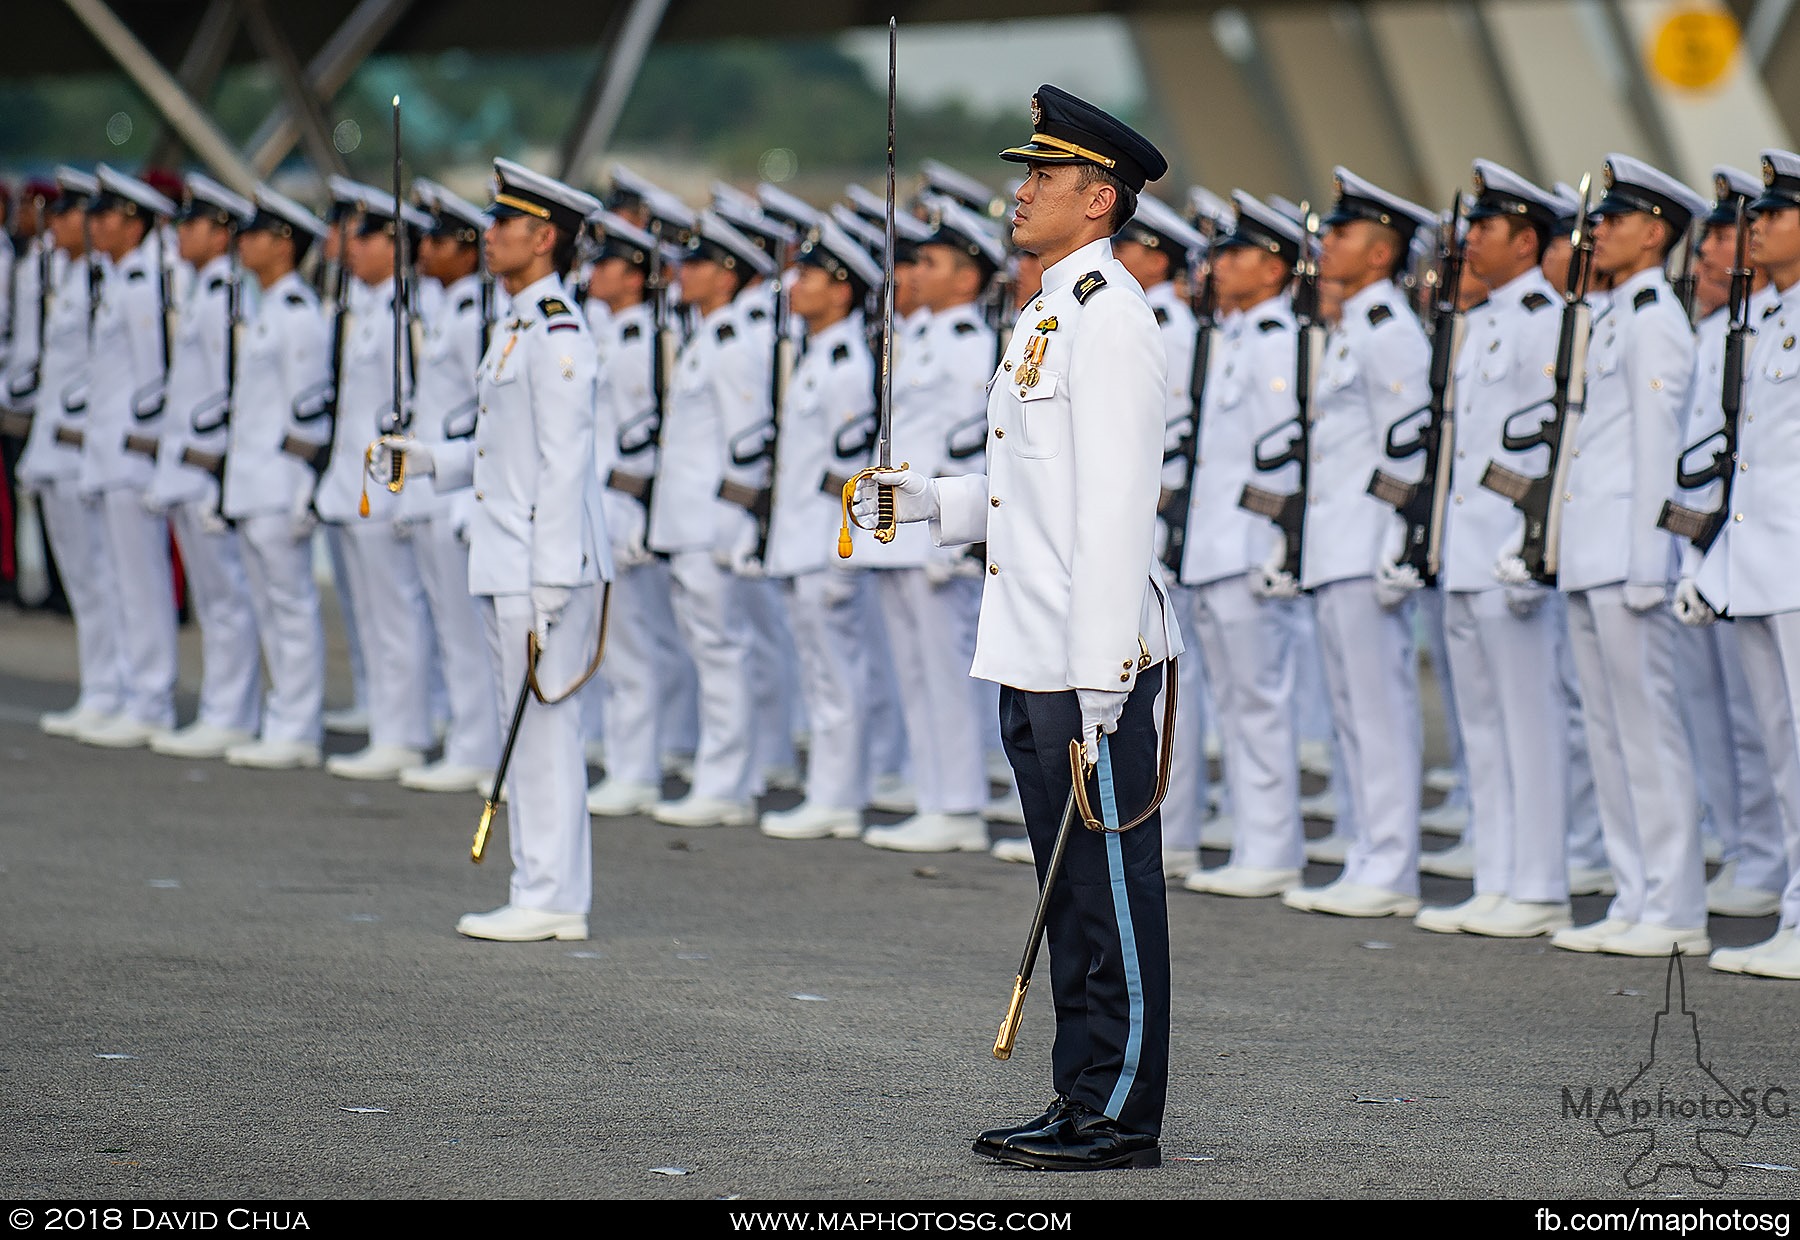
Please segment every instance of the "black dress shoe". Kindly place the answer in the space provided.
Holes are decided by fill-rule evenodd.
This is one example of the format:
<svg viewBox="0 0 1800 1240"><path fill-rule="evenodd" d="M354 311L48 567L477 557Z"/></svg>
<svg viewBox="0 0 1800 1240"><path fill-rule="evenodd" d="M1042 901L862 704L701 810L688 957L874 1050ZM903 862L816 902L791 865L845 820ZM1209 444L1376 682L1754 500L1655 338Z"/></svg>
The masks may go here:
<svg viewBox="0 0 1800 1240"><path fill-rule="evenodd" d="M1048 1127L1065 1118L1077 1104L1060 1094L1053 1101L1047 1110L1035 1118L1016 1125L988 1130L980 1133L973 1143L973 1148L978 1152L988 1152L999 1147L1009 1139L1030 1132L1035 1132Z"/></svg>
<svg viewBox="0 0 1800 1240"><path fill-rule="evenodd" d="M998 1161L1049 1171L1085 1171L1124 1168L1150 1168L1160 1166L1160 1147L1155 1136L1124 1131L1111 1119L1076 1102L1061 1120L1036 1131L1014 1135L999 1146L977 1147L979 1152Z"/></svg>

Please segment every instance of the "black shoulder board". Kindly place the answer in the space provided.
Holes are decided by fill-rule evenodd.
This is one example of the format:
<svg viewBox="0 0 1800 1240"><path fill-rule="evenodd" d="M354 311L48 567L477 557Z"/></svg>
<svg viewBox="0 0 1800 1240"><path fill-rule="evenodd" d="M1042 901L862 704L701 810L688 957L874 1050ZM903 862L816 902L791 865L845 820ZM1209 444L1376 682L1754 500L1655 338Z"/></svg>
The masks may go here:
<svg viewBox="0 0 1800 1240"><path fill-rule="evenodd" d="M476 299L472 296L467 296L458 303L457 308L457 312L466 312L476 307Z"/></svg>
<svg viewBox="0 0 1800 1240"><path fill-rule="evenodd" d="M1377 327L1393 317L1393 310L1386 304L1379 303L1370 307L1367 316L1371 327Z"/></svg>
<svg viewBox="0 0 1800 1240"><path fill-rule="evenodd" d="M538 306L545 318L561 315L568 315L573 313L566 303L556 297L547 297L539 301Z"/></svg>
<svg viewBox="0 0 1800 1240"><path fill-rule="evenodd" d="M723 322L716 328L716 339L722 343L732 340L736 334L734 326L728 322Z"/></svg>
<svg viewBox="0 0 1800 1240"><path fill-rule="evenodd" d="M1658 290L1653 287L1645 287L1636 294L1633 299L1634 308L1640 310L1658 301Z"/></svg>
<svg viewBox="0 0 1800 1240"><path fill-rule="evenodd" d="M147 279L147 274L143 269L139 268L129 272L127 278L128 282L139 282Z"/></svg>
<svg viewBox="0 0 1800 1240"><path fill-rule="evenodd" d="M297 292L291 292L286 295L285 300L286 304L297 307L304 307L310 304L307 298L303 295Z"/></svg>
<svg viewBox="0 0 1800 1240"><path fill-rule="evenodd" d="M976 325L966 320L956 322L953 328L954 333L958 335L964 335L971 334L977 331Z"/></svg>
<svg viewBox="0 0 1800 1240"><path fill-rule="evenodd" d="M1764 320L1774 315L1781 308L1779 301L1766 306L1761 316Z"/></svg>
<svg viewBox="0 0 1800 1240"><path fill-rule="evenodd" d="M226 278L221 275L212 278L208 284L208 291L216 292L224 288L226 284Z"/></svg>
<svg viewBox="0 0 1800 1240"><path fill-rule="evenodd" d="M759 307L748 310L748 318L753 321L759 322L768 317L766 311Z"/></svg>
<svg viewBox="0 0 1800 1240"><path fill-rule="evenodd" d="M1270 318L1259 321L1258 326L1259 331L1266 333L1276 331L1282 329L1284 325L1281 320L1274 318Z"/></svg>
<svg viewBox="0 0 1800 1240"><path fill-rule="evenodd" d="M1158 306L1153 308L1153 312L1157 323L1160 325L1166 325L1168 321L1168 315L1167 311L1164 307Z"/></svg>
<svg viewBox="0 0 1800 1240"><path fill-rule="evenodd" d="M850 351L847 343L840 343L833 349L832 356L832 361L835 363L848 360L850 356Z"/></svg>
<svg viewBox="0 0 1800 1240"><path fill-rule="evenodd" d="M1105 277L1098 271L1093 271L1079 278L1074 284L1074 292L1079 304L1084 304L1097 291L1106 285Z"/></svg>
<svg viewBox="0 0 1800 1240"><path fill-rule="evenodd" d="M1526 310L1534 312L1551 304L1551 298L1538 291L1532 291L1523 297L1521 303Z"/></svg>
<svg viewBox="0 0 1800 1240"><path fill-rule="evenodd" d="M639 338L642 333L641 324L635 323L629 323L621 331L621 340L631 340Z"/></svg>

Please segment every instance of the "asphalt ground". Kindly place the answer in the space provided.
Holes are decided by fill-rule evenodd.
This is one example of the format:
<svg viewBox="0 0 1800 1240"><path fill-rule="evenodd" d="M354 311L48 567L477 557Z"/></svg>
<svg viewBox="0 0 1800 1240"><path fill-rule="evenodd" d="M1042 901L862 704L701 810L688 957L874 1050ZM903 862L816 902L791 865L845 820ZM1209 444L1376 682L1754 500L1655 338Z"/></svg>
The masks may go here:
<svg viewBox="0 0 1800 1240"><path fill-rule="evenodd" d="M975 854L907 857L847 841L777 842L748 829L672 829L641 818L596 821L592 942L506 945L459 938L456 917L505 902L506 846L498 837L483 867L467 860L479 799L86 747L40 734L35 716L73 701L73 631L63 619L5 611L0 628L0 1198L23 1200L515 1201L558 1200L1068 1201L1189 1199L1792 1198L1800 1182L1800 1122L1784 1113L1800 1096L1799 985L1684 969L1705 1075L1677 1007L1652 1048L1668 962L1565 954L1544 943L1433 935L1396 920L1344 920L1170 888L1175 1042L1161 1169L1059 1177L998 1166L969 1151L975 1131L1036 1113L1048 1101L1048 972L1032 990L1017 1052L1005 1063L989 1054L1036 900L1032 870ZM1617 1136L1565 1110L1564 1091L1627 1089L1624 1106L1664 1089L1664 1112ZM1640 1192L1625 1171L1654 1140L1657 1162L1717 1159L1729 1178L1715 1191L1674 1165ZM1681 1120L1680 1099L1755 1089L1755 1123ZM1760 942L1774 923L1713 919L1717 945ZM183 633L183 718L191 713L197 646ZM1463 899L1468 883L1427 878L1428 903ZM332 700L346 693L340 642L333 640ZM1577 922L1600 917L1603 899L1577 900Z"/></svg>

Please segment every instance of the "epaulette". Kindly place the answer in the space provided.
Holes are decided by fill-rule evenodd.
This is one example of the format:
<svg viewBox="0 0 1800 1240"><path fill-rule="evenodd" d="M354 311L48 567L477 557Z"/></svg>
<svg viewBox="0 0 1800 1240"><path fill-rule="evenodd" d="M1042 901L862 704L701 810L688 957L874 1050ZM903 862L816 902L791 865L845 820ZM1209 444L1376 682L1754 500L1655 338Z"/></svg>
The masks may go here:
<svg viewBox="0 0 1800 1240"><path fill-rule="evenodd" d="M459 313L470 311L476 307L476 299L472 296L468 296L461 300L456 307Z"/></svg>
<svg viewBox="0 0 1800 1240"><path fill-rule="evenodd" d="M1166 325L1169 317L1166 308L1159 306L1153 307L1155 319L1159 326Z"/></svg>
<svg viewBox="0 0 1800 1240"><path fill-rule="evenodd" d="M285 297L286 304L297 307L305 307L310 305L308 298L297 292L289 292Z"/></svg>
<svg viewBox="0 0 1800 1240"><path fill-rule="evenodd" d="M626 325L622 329L620 335L621 340L633 340L639 338L642 333L642 329L641 324L635 322Z"/></svg>
<svg viewBox="0 0 1800 1240"><path fill-rule="evenodd" d="M961 320L956 323L953 328L953 332L958 335L965 335L974 333L978 330L975 324L965 320Z"/></svg>
<svg viewBox="0 0 1800 1240"><path fill-rule="evenodd" d="M759 322L768 317L767 311L759 307L753 307L747 313L747 317L752 321Z"/></svg>
<svg viewBox="0 0 1800 1240"><path fill-rule="evenodd" d="M840 362L847 361L850 357L850 350L847 344L841 342L834 347L832 354L832 360L834 364Z"/></svg>
<svg viewBox="0 0 1800 1240"><path fill-rule="evenodd" d="M1635 294L1633 300L1634 309L1641 310L1650 305L1654 304L1658 299L1658 290L1654 287L1645 287Z"/></svg>
<svg viewBox="0 0 1800 1240"><path fill-rule="evenodd" d="M1552 304L1552 299L1541 292L1535 290L1526 294L1521 300L1522 306L1528 311L1534 312Z"/></svg>
<svg viewBox="0 0 1800 1240"><path fill-rule="evenodd" d="M224 288L226 284L226 277L220 275L212 278L208 283L207 287L209 292L217 292Z"/></svg>
<svg viewBox="0 0 1800 1240"><path fill-rule="evenodd" d="M127 275L127 282L139 282L147 279L147 273L141 268L137 268L130 271Z"/></svg>
<svg viewBox="0 0 1800 1240"><path fill-rule="evenodd" d="M1106 286L1106 278L1098 271L1093 271L1079 278L1074 285L1074 294L1079 304L1085 305L1086 301L1097 291Z"/></svg>
<svg viewBox="0 0 1800 1240"><path fill-rule="evenodd" d="M538 307L545 317L549 318L561 315L570 315L574 313L568 305L559 298L548 297L538 301Z"/></svg>
<svg viewBox="0 0 1800 1240"><path fill-rule="evenodd" d="M1370 327L1376 327L1393 318L1393 312L1390 306L1383 303L1378 303L1370 307L1367 315Z"/></svg>
<svg viewBox="0 0 1800 1240"><path fill-rule="evenodd" d="M1269 318L1259 321L1257 325L1260 332L1267 333L1280 330L1285 326L1282 321L1276 318Z"/></svg>
<svg viewBox="0 0 1800 1240"><path fill-rule="evenodd" d="M736 334L734 326L727 321L719 324L716 330L716 339L722 343L732 340Z"/></svg>

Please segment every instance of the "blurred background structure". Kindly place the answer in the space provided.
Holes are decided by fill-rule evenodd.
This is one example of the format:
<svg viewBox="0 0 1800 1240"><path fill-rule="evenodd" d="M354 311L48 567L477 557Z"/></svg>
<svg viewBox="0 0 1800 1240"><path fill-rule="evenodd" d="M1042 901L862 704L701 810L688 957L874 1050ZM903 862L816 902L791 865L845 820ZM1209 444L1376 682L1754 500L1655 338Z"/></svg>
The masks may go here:
<svg viewBox="0 0 1800 1240"><path fill-rule="evenodd" d="M584 0L520 8L469 0L10 0L0 21L0 178L40 174L59 162L202 168L237 188L265 178L305 198L333 171L385 183L387 99L405 99L409 165L481 199L491 156L502 154L581 184L596 185L615 159L698 201L714 180L775 182L816 201L837 198L847 180L878 181L885 141L885 23L899 18L900 165L934 157L1001 185L1006 178L993 152L1017 139L1031 91L1050 79L1119 112L1165 146L1174 171L1156 190L1176 202L1190 184L1317 200L1327 195L1334 163L1429 204L1445 203L1480 154L1546 183L1597 169L1607 151L1632 152L1706 189L1714 163L1754 168L1761 148L1790 146L1800 127L1800 27L1793 0L1017 0Z"/></svg>

